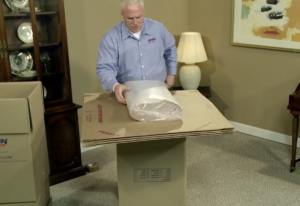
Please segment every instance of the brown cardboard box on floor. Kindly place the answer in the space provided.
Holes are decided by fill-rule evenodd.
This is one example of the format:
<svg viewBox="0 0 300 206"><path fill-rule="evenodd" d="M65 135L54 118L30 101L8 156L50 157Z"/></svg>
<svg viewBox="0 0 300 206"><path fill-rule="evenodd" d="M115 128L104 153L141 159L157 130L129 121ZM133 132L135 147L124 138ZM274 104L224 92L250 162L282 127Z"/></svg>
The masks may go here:
<svg viewBox="0 0 300 206"><path fill-rule="evenodd" d="M46 180L44 187L43 187L41 192L37 200L33 202L16 203L0 204L0 206L52 206L52 200L50 196L50 189L49 184L49 180L50 179Z"/></svg>
<svg viewBox="0 0 300 206"><path fill-rule="evenodd" d="M49 165L46 138L44 119L44 110L42 86L41 82L21 82L17 83L0 83L0 109L1 113L0 118L0 192L0 205L4 204L10 205L20 203L36 205L41 194L46 193L42 196L50 196L49 187L47 183L49 174Z"/></svg>
<svg viewBox="0 0 300 206"><path fill-rule="evenodd" d="M127 144L117 144L117 160L118 184L119 206L186 206L187 188L186 152L186 138L179 138L175 139L171 139L156 141L139 142Z"/></svg>

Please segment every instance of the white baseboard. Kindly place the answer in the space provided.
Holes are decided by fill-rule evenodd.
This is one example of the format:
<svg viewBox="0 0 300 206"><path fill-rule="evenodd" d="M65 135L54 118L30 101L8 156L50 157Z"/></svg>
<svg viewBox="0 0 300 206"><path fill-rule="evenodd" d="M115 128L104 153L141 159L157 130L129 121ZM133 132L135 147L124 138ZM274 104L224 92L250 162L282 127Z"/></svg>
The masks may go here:
<svg viewBox="0 0 300 206"><path fill-rule="evenodd" d="M263 129L247 125L231 121L230 121L235 128L235 131L247 134L265 139L288 145L292 145L292 137L284 134L278 133ZM297 143L297 147L300 148L300 140L298 140Z"/></svg>

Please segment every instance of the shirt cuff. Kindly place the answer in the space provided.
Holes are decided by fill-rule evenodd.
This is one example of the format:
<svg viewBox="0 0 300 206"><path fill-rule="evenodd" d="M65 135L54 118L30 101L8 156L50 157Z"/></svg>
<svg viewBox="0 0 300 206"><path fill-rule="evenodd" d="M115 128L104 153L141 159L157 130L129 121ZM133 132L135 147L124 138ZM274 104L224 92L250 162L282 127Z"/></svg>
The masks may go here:
<svg viewBox="0 0 300 206"><path fill-rule="evenodd" d="M118 84L120 83L115 83L113 87L112 91L115 92L114 89L117 84Z"/></svg>
<svg viewBox="0 0 300 206"><path fill-rule="evenodd" d="M176 76L177 74L177 68L176 67L174 68L168 68L167 71L167 75L172 75Z"/></svg>

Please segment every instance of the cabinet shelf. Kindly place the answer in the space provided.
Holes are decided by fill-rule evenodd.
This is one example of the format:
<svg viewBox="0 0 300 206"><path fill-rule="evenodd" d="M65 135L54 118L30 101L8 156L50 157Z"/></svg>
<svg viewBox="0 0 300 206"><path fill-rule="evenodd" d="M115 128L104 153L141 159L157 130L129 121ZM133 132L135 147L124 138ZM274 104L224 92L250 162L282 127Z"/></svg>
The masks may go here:
<svg viewBox="0 0 300 206"><path fill-rule="evenodd" d="M34 47L33 43L27 43L25 44L9 45L8 47L8 51L12 51L25 49L29 49ZM60 45L60 42L55 42L51 43L47 42L46 42L39 43L39 46L42 47L48 47Z"/></svg>
<svg viewBox="0 0 300 206"><path fill-rule="evenodd" d="M13 45L8 45L8 51L20 50L25 49L33 48L34 47L33 43L29 43L25 44L21 44Z"/></svg>
<svg viewBox="0 0 300 206"><path fill-rule="evenodd" d="M5 17L3 18L19 17L30 17L30 13L21 13L23 12L18 13L14 12L9 12L11 13L7 13L3 15ZM55 15L59 13L55 11L45 11L43 12L38 12L34 13L38 16L43 15Z"/></svg>
<svg viewBox="0 0 300 206"><path fill-rule="evenodd" d="M49 84L49 83L51 84L53 82L57 82L65 76L64 72L56 72L58 73L42 74L43 81L45 84ZM31 77L21 77L13 75L12 80L13 78L13 82L24 81L36 81L38 80L37 76Z"/></svg>
<svg viewBox="0 0 300 206"><path fill-rule="evenodd" d="M13 76L13 80L14 82L25 81L37 81L37 77L36 76L32 77L25 77Z"/></svg>
<svg viewBox="0 0 300 206"><path fill-rule="evenodd" d="M30 13L21 13L9 12L11 13L7 13L3 15L4 18L17 17L30 17Z"/></svg>
<svg viewBox="0 0 300 206"><path fill-rule="evenodd" d="M60 45L60 42L52 42L54 43L46 42L42 42L38 44L40 45L38 46L43 47L47 47L56 46Z"/></svg>
<svg viewBox="0 0 300 206"><path fill-rule="evenodd" d="M55 73L43 74L43 80L47 82L50 81L56 81L60 79L61 78L63 78L64 74L64 72L59 72Z"/></svg>
<svg viewBox="0 0 300 206"><path fill-rule="evenodd" d="M55 15L59 13L55 11L46 11L44 12L40 12L36 13L37 16L42 15Z"/></svg>

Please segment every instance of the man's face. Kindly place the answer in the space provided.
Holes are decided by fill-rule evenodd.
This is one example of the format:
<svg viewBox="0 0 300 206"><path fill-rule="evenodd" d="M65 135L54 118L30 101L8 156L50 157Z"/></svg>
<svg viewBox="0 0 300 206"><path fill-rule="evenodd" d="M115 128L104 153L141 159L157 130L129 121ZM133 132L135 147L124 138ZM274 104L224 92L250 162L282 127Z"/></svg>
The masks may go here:
<svg viewBox="0 0 300 206"><path fill-rule="evenodd" d="M125 4L124 8L125 9L121 10L121 14L124 20L126 26L131 32L135 33L140 31L143 27L144 13L145 13L144 9L141 5L140 3L133 5Z"/></svg>

